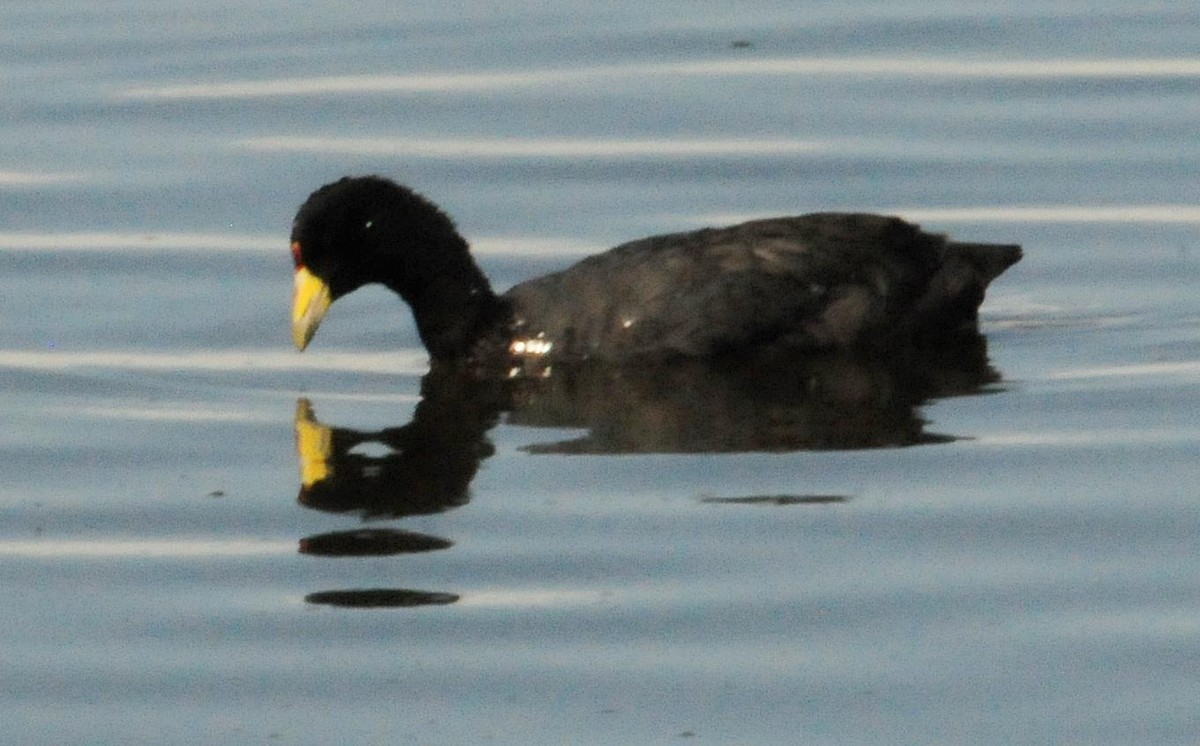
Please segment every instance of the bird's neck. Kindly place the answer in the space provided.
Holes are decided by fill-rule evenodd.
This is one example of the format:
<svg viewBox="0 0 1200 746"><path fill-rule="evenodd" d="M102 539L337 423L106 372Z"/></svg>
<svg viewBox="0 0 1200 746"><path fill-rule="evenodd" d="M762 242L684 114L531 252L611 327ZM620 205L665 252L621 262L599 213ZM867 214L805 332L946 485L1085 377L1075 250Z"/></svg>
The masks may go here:
<svg viewBox="0 0 1200 746"><path fill-rule="evenodd" d="M483 274L471 263L471 272L438 276L419 286L397 290L411 307L422 342L434 360L454 360L468 357L478 341L506 324L509 313L507 304L496 296Z"/></svg>

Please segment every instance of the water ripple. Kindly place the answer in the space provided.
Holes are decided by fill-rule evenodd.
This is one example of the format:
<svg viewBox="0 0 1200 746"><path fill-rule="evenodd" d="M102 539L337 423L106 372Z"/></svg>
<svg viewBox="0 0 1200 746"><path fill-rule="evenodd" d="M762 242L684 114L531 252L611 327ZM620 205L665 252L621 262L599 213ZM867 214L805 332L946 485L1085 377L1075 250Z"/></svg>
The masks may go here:
<svg viewBox="0 0 1200 746"><path fill-rule="evenodd" d="M687 76L705 78L772 76L847 76L881 78L956 79L1164 79L1200 77L1200 58L1054 59L982 60L896 57L783 57L779 58L708 60L662 63L639 63L493 72L355 75L231 81L132 87L118 93L119 98L135 100L237 99L348 94L405 93L470 93L518 88L545 88L591 84L604 80Z"/></svg>
<svg viewBox="0 0 1200 746"><path fill-rule="evenodd" d="M80 351L54 350L10 350L0 350L0 368L53 371L85 369L179 371L288 371L297 370L392 374L419 374L425 371L427 354L417 351L401 351L381 353L351 352L317 352L301 356L290 350L123 351L105 350Z"/></svg>

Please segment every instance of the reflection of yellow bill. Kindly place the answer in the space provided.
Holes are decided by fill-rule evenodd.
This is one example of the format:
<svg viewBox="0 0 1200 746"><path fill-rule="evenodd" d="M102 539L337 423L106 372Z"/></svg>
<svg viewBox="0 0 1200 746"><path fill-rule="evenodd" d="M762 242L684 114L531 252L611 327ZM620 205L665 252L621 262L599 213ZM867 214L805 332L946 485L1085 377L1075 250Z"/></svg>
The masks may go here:
<svg viewBox="0 0 1200 746"><path fill-rule="evenodd" d="M318 422L315 418L310 402L306 399L298 399L295 420L295 432L302 484L306 488L330 477L333 471L329 462L332 449L332 430Z"/></svg>
<svg viewBox="0 0 1200 746"><path fill-rule="evenodd" d="M304 267L299 267L295 273L295 289L292 316L293 338L296 348L302 351L307 347L332 302L331 292L327 284Z"/></svg>

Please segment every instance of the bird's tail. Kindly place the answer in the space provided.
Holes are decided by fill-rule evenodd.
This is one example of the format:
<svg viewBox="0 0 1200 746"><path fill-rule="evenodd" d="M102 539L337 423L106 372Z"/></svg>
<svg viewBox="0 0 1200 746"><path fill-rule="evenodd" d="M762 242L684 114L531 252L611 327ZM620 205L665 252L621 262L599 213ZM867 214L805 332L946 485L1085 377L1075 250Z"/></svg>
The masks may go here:
<svg viewBox="0 0 1200 746"><path fill-rule="evenodd" d="M1013 245L951 242L947 246L948 253L959 257L975 269L984 287L1023 257L1021 246Z"/></svg>
<svg viewBox="0 0 1200 746"><path fill-rule="evenodd" d="M920 337L935 339L946 338L964 331L977 332L978 308L984 298L987 287L992 281L1021 258L1022 252L1020 246L970 243L948 243L941 267L931 278L923 294L918 298L913 310L913 323L916 334Z"/></svg>

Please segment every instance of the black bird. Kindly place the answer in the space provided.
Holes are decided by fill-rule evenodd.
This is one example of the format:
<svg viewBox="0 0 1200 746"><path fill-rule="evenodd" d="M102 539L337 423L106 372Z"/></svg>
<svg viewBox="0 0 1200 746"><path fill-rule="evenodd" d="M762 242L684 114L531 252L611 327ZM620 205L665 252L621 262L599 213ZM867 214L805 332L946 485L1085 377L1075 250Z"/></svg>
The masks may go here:
<svg viewBox="0 0 1200 746"><path fill-rule="evenodd" d="M303 351L333 301L364 285L381 282L409 303L421 338L434 363L463 362L515 374L534 364L591 360L614 363L681 358L703 358L760 351L866 353L870 355L945 344L964 333L977 334L977 312L989 283L1022 257L1019 246L953 242L895 217L856 213L823 213L757 220L736 225L659 236L633 241L586 259L562 271L527 281L497 296L470 254L468 245L447 215L424 197L383 177L343 177L315 191L299 209L292 228L291 245L295 265L294 342Z"/></svg>

